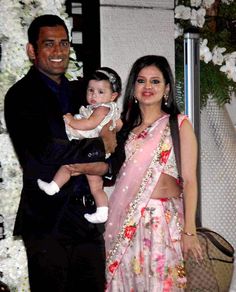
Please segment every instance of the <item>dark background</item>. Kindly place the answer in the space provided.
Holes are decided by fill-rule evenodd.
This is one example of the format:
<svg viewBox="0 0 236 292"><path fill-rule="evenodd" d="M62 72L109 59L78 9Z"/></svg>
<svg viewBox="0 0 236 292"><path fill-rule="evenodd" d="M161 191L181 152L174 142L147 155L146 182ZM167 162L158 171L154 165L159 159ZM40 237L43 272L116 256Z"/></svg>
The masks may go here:
<svg viewBox="0 0 236 292"><path fill-rule="evenodd" d="M73 19L73 27L72 31L82 32L82 44L74 44L72 39L72 45L76 53L77 61L83 61L83 73L85 77L87 76L100 66L100 21L99 0L91 0L93 1L85 0L67 0L65 3L66 7L66 11ZM82 14L73 14L72 7L72 3L81 5L82 9Z"/></svg>

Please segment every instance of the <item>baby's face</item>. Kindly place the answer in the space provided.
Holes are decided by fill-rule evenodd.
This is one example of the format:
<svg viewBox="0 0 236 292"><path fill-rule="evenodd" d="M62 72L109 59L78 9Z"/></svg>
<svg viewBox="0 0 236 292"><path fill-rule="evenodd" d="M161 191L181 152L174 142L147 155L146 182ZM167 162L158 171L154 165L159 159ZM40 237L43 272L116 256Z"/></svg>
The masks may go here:
<svg viewBox="0 0 236 292"><path fill-rule="evenodd" d="M108 80L103 80L99 81L95 80L90 80L87 88L87 92L86 95L88 104L105 103L110 102L114 100L113 94L110 83Z"/></svg>

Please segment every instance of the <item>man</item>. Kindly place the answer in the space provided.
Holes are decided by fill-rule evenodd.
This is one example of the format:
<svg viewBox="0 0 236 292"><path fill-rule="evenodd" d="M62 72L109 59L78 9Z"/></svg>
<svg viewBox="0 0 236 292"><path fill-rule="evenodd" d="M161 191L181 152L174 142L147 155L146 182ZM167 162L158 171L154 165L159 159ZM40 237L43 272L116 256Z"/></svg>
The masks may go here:
<svg viewBox="0 0 236 292"><path fill-rule="evenodd" d="M30 286L32 292L91 291L95 292L104 291L104 274L105 258L103 237L104 225L89 223L84 217L84 213L93 212L95 207L85 175L74 176L55 196L48 196L38 188L36 179L40 178L46 181L50 181L60 165L76 163L76 172L103 175L107 170L107 166L104 162L105 152L113 152L116 143L113 134L106 129L102 134L102 138L67 141L62 115L68 112L74 113L78 111L80 100L78 90L74 95L71 89L71 85L64 75L68 65L70 44L67 27L62 19L54 15L44 15L36 18L31 24L28 30L28 36L27 53L33 64L27 75L9 89L5 99L5 116L6 124L23 172L23 187L14 229L14 235L22 235L27 253Z"/></svg>

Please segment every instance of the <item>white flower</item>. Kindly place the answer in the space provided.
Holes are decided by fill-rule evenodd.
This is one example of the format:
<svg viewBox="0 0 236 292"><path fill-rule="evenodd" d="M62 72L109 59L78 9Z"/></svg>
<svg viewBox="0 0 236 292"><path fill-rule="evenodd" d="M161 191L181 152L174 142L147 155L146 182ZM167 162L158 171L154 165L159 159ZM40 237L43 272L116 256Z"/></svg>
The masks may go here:
<svg viewBox="0 0 236 292"><path fill-rule="evenodd" d="M206 9L210 8L215 1L216 0L203 0L202 6L206 8Z"/></svg>
<svg viewBox="0 0 236 292"><path fill-rule="evenodd" d="M191 6L194 7L199 7L201 5L202 1L200 0L191 0L190 3L191 1ZM214 1L215 0L213 0L213 1Z"/></svg>
<svg viewBox="0 0 236 292"><path fill-rule="evenodd" d="M1 269L2 274L3 272L3 276L2 281L8 284L11 291L29 291L29 286L27 278L28 273L27 268L27 263L25 251L24 246L22 240L15 240L11 237L9 237L0 241L0 247Z"/></svg>
<svg viewBox="0 0 236 292"><path fill-rule="evenodd" d="M220 71L224 72L226 75L228 79L232 79L235 83L236 81L236 52L233 52L233 53L225 55L225 65L223 65L220 69Z"/></svg>
<svg viewBox="0 0 236 292"><path fill-rule="evenodd" d="M234 1L236 0L221 0L221 2L227 4L228 5Z"/></svg>
<svg viewBox="0 0 236 292"><path fill-rule="evenodd" d="M225 56L222 54L227 50L224 48L220 48L216 45L213 49L211 53L210 49L207 46L207 39L200 42L200 59L207 63L211 61L215 65L221 66L219 70L226 74L227 78L231 79L236 82L236 72L235 58L236 52L234 52ZM204 26L205 22L206 9L210 8L214 4L215 0L190 0L190 6L198 8L200 9L192 9L189 7L182 5L178 5L179 1L175 1L176 6L175 11L175 18L182 20L190 20L191 25L202 28ZM183 29L178 22L175 26L175 38L177 38L183 34ZM220 2L227 4L227 5L231 4L234 0L223 0ZM225 64L222 66L220 65Z"/></svg>
<svg viewBox="0 0 236 292"><path fill-rule="evenodd" d="M206 10L203 8L201 8L197 10L193 9L192 8L191 14L191 18L190 20L192 25L197 27L201 27L202 28L205 22L205 18Z"/></svg>
<svg viewBox="0 0 236 292"><path fill-rule="evenodd" d="M206 63L207 63L212 60L212 54L207 46L208 41L206 40L208 39L204 39L204 40L200 42L200 59L204 61Z"/></svg>
<svg viewBox="0 0 236 292"><path fill-rule="evenodd" d="M4 6L1 2L0 4L1 8L0 27L0 39L9 38L13 37L17 37L17 32L21 31L21 25L19 16L21 13L20 8L21 8L19 3L13 3L10 1L5 1Z"/></svg>
<svg viewBox="0 0 236 292"><path fill-rule="evenodd" d="M177 19L181 19L186 20L190 19L191 15L191 11L190 7L187 7L183 5L180 5L176 7L175 10L175 18Z"/></svg>
<svg viewBox="0 0 236 292"><path fill-rule="evenodd" d="M183 28L179 25L181 24L176 23L178 24L175 24L174 31L175 35L175 39L182 35L183 35Z"/></svg>
<svg viewBox="0 0 236 292"><path fill-rule="evenodd" d="M216 65L222 65L223 61L224 61L224 57L222 53L224 53L226 50L226 48L221 48L217 46L216 45L213 49L212 54L213 58L212 56L212 62Z"/></svg>

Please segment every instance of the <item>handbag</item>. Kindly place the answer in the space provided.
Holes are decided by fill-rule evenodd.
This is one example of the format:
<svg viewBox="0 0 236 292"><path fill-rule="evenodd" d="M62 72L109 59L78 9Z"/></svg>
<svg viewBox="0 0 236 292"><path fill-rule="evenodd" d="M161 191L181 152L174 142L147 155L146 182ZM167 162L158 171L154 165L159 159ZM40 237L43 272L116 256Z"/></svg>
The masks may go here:
<svg viewBox="0 0 236 292"><path fill-rule="evenodd" d="M233 274L234 262L234 248L225 238L216 232L204 227L197 227L197 236L202 249L203 260L201 262L197 262L191 253L186 260L185 265L187 281L187 287L185 291L190 292L228 292L229 290ZM177 116L170 116L170 127L177 167L180 180L182 182L181 170L180 147L179 129Z"/></svg>
<svg viewBox="0 0 236 292"><path fill-rule="evenodd" d="M230 243L218 233L206 228L199 227L197 230L197 234L202 250L203 257L203 261L197 263L194 258L190 254L185 264L187 280L187 287L186 291L197 291L228 292L230 287L231 282L233 273L234 253L234 249Z"/></svg>

